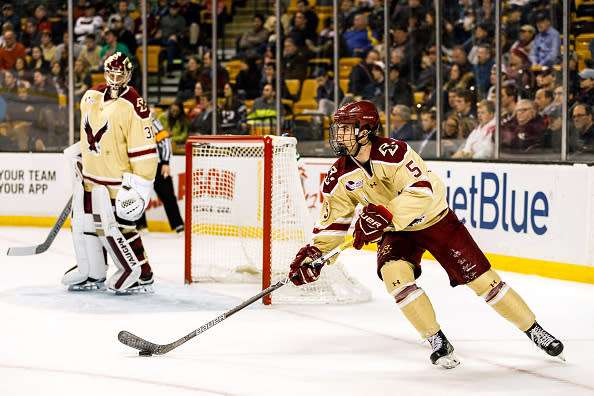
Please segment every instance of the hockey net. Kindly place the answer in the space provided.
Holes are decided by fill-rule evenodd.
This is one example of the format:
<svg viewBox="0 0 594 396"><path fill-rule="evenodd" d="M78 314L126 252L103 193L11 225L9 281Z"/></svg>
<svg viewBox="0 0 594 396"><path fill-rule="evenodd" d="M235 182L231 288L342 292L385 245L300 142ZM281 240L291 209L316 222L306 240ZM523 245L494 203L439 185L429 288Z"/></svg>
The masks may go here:
<svg viewBox="0 0 594 396"><path fill-rule="evenodd" d="M189 138L186 144L186 237L185 276L186 282L261 282L264 289L287 276L290 264L298 250L309 241L313 222L307 210L297 164L296 139L288 137L266 136L201 136ZM368 301L371 297L370 292L347 274L339 259L332 265L324 267L320 280L298 288L289 283L264 299L264 303L351 303Z"/></svg>

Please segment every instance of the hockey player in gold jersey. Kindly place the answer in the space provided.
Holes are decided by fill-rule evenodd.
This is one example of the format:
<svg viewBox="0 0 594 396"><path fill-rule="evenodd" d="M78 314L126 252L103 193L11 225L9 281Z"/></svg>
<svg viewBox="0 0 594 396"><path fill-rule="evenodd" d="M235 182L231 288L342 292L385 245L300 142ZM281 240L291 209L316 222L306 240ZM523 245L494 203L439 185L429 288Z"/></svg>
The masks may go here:
<svg viewBox="0 0 594 396"><path fill-rule="evenodd" d="M118 52L105 59L104 68L106 83L89 89L81 99L81 142L82 160L75 161L75 179L73 189L73 202L72 229L77 265L64 274L62 281L71 290L84 290L102 288L107 274L106 250L116 266L116 271L106 282L107 288L119 294L142 291L149 291L153 282L153 274L134 222L140 217L148 205L158 161L155 137L148 106L134 88L127 85L131 77L133 67L129 59Z"/></svg>
<svg viewBox="0 0 594 396"><path fill-rule="evenodd" d="M467 285L498 313L528 335L536 345L550 355L562 358L563 344L537 324L534 314L520 296L491 269L490 264L465 227L447 206L445 185L426 165L419 155L404 142L376 136L379 125L379 115L374 105L366 100L343 105L336 113L330 132L330 144L339 158L328 171L323 186L323 200L321 213L313 231L313 243L302 248L292 263L289 277L296 286L318 280L322 267L314 268L310 263L343 242L353 218L355 207L360 203L364 208L355 223L353 246L358 249L369 243L378 242L377 273L403 313L423 338L428 340L432 348L430 359L433 364L452 369L459 364L453 348L441 329L429 298L415 281L421 274L420 261L426 249L432 254L448 274L452 286Z"/></svg>

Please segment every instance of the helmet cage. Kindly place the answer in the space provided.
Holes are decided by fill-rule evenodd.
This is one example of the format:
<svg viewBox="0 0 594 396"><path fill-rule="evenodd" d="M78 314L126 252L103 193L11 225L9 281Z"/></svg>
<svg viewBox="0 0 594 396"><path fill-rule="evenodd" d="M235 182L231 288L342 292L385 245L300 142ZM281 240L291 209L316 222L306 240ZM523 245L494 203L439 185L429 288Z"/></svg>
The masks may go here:
<svg viewBox="0 0 594 396"><path fill-rule="evenodd" d="M360 101L346 104L340 107L334 116L334 124L330 127L329 142L336 155L341 156L357 156L362 145L360 142L366 137L375 132L379 129L379 115L374 105L368 101ZM352 125L353 129L347 133L345 125Z"/></svg>
<svg viewBox="0 0 594 396"><path fill-rule="evenodd" d="M133 65L129 59L121 52L117 52L106 59L104 66L104 76L108 87L111 89L112 97L116 97L119 96L121 90L125 89L132 76Z"/></svg>
<svg viewBox="0 0 594 396"><path fill-rule="evenodd" d="M335 154L339 156L356 156L358 153L360 148L359 139L360 141L359 132L359 121L353 124L348 123L336 122L330 126L329 137L329 143Z"/></svg>

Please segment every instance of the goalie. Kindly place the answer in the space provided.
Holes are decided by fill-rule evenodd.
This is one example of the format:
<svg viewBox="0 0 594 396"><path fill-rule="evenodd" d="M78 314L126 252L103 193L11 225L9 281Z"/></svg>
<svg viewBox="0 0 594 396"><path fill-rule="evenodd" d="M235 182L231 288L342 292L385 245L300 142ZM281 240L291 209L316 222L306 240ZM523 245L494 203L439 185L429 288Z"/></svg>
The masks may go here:
<svg viewBox="0 0 594 396"><path fill-rule="evenodd" d="M142 97L129 85L133 67L129 59L119 51L106 59L104 66L105 79L107 83L88 89L81 101L81 141L82 158L74 161L75 178L73 190L72 233L77 264L63 275L62 282L71 290L89 290L103 288L107 272L107 251L118 269L106 282L107 288L119 294L151 290L153 279L153 274L134 222L142 215L148 204L158 163L156 143L149 110Z"/></svg>
<svg viewBox="0 0 594 396"><path fill-rule="evenodd" d="M292 263L289 278L297 286L318 280L322 266L315 268L308 264L343 242L352 220L355 207L359 202L364 208L355 224L353 245L357 250L369 243L377 242L377 273L403 313L423 338L428 340L432 348L430 359L433 364L452 369L459 364L453 348L438 324L432 304L422 288L415 283L421 272L421 257L427 249L447 272L452 286L467 285L500 315L512 323L548 354L562 359L563 344L537 324L534 314L520 296L492 270L490 264L465 227L447 206L445 185L435 174L429 171L421 157L403 142L374 135L380 125L378 111L371 102L361 101L344 105L336 112L330 132L330 145L339 158L329 170L323 184L323 204L320 216L313 230L313 244L302 248Z"/></svg>

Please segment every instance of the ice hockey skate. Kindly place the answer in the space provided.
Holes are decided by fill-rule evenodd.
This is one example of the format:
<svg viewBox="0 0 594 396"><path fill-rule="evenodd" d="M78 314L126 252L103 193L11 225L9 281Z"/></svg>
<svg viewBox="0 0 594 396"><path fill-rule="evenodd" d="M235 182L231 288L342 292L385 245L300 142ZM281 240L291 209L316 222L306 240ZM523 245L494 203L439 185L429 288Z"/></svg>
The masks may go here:
<svg viewBox="0 0 594 396"><path fill-rule="evenodd" d="M434 365L438 365L444 368L449 369L456 367L461 363L454 353L454 349L440 329L437 333L427 338L427 339L432 347L432 352L430 356L430 360Z"/></svg>
<svg viewBox="0 0 594 396"><path fill-rule="evenodd" d="M153 285L154 281L153 272L151 272L145 275L141 275L139 279L131 285L123 290L119 290L115 291L116 295L125 295L147 293L154 293Z"/></svg>
<svg viewBox="0 0 594 396"><path fill-rule="evenodd" d="M563 343L557 339L545 330L535 321L534 323L525 333L539 348L546 352L549 356L557 357L563 361L567 360L562 353L564 348Z"/></svg>
<svg viewBox="0 0 594 396"><path fill-rule="evenodd" d="M68 291L86 291L101 290L105 290L104 281L105 283L105 278L99 279L89 278L84 281L77 284L72 284L68 286Z"/></svg>

